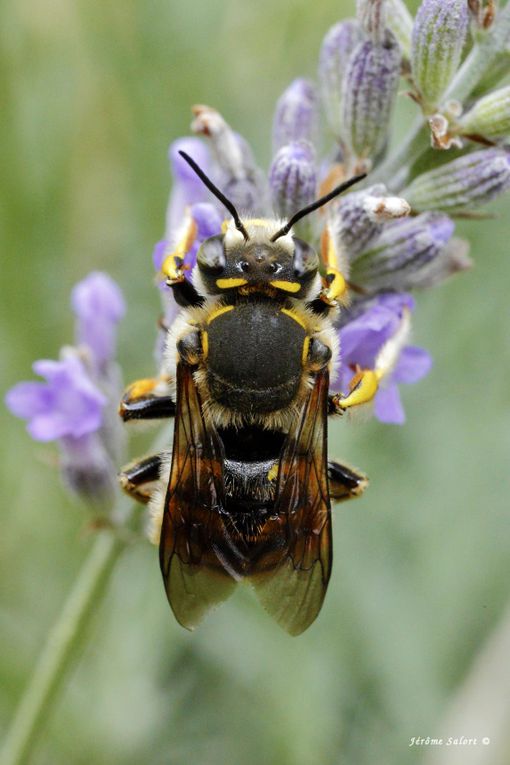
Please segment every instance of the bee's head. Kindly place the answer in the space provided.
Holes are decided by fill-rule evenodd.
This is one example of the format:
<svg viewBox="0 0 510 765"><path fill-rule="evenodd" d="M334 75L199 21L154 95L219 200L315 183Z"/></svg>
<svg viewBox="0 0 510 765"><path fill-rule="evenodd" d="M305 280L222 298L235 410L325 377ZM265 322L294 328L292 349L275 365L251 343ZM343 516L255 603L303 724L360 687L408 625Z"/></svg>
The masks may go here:
<svg viewBox="0 0 510 765"><path fill-rule="evenodd" d="M364 174L351 178L311 204L296 212L282 227L277 221L260 219L242 221L235 207L206 175L190 156L180 150L181 155L211 192L220 200L231 214L233 219L223 234L208 239L201 245L197 258L198 268L208 294L219 294L225 290L253 287L257 289L272 288L300 298L307 296L319 266L319 258L314 249L304 241L290 235L291 228L302 218L328 202L363 178Z"/></svg>
<svg viewBox="0 0 510 765"><path fill-rule="evenodd" d="M244 222L248 239L232 225L227 227L225 234L218 235L206 240L200 247L197 258L197 263L203 284L209 294L219 294L225 291L242 287L251 287L263 290L273 288L294 297L303 298L307 297L319 268L319 258L315 250L304 241L288 234L272 242L272 238L278 227L278 222L271 220L249 220Z"/></svg>

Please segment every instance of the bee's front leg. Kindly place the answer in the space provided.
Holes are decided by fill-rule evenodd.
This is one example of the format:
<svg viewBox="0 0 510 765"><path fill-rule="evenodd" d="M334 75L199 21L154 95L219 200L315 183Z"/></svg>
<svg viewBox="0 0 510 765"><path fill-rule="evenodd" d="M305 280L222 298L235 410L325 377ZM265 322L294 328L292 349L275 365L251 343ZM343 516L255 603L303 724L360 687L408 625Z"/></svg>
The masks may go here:
<svg viewBox="0 0 510 765"><path fill-rule="evenodd" d="M380 375L375 370L369 369L359 369L350 382L348 395L344 395L340 393L332 394L328 395L329 413L343 415L348 409L372 402L379 388Z"/></svg>
<svg viewBox="0 0 510 765"><path fill-rule="evenodd" d="M124 422L136 420L150 420L165 419L176 416L175 402L170 393L170 380L165 377L157 377L138 380L130 384L126 389L122 397L119 407L119 414Z"/></svg>
<svg viewBox="0 0 510 765"><path fill-rule="evenodd" d="M338 501L343 501L361 496L368 485L368 477L356 469L338 462L330 460L328 463L328 475L329 491L331 499Z"/></svg>

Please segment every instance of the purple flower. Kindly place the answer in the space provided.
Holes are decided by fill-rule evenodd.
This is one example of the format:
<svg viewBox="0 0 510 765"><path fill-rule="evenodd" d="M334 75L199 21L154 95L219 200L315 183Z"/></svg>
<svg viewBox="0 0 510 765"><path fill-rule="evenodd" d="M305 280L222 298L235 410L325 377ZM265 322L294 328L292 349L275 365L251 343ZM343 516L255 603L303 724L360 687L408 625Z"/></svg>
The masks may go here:
<svg viewBox="0 0 510 765"><path fill-rule="evenodd" d="M312 145L305 141L296 141L280 148L273 160L269 174L269 182L274 206L278 214L282 216L290 216L298 210L312 202L315 198L317 179L315 164L315 153Z"/></svg>
<svg viewBox="0 0 510 765"><path fill-rule="evenodd" d="M298 78L294 80L284 92L277 102L273 122L273 150L275 154L281 147L294 141L304 140L312 142L316 135L318 127L318 99L315 85L307 79Z"/></svg>
<svg viewBox="0 0 510 765"><path fill-rule="evenodd" d="M34 440L47 441L69 437L77 439L96 431L101 427L103 420L103 409L107 402L106 398L90 379L82 362L75 354L63 356L59 361L41 360L34 363L33 368L36 373L45 378L47 382L21 382L8 391L6 398L6 405L13 414L29 421L27 429Z"/></svg>
<svg viewBox="0 0 510 765"><path fill-rule="evenodd" d="M221 233L221 228L223 220L222 216L214 205L209 203L198 203L190 206L191 214L197 226L197 235L194 243L184 259L184 264L190 272L194 267L196 263L196 256L199 248L203 241L213 236ZM172 252L173 242L165 238L156 243L153 250L152 256L154 268L159 271L166 256Z"/></svg>
<svg viewBox="0 0 510 765"><path fill-rule="evenodd" d="M115 352L117 324L125 314L125 303L120 288L107 274L99 272L93 272L74 287L71 294L71 304L77 318L76 331L76 340L79 345L85 345L90 351L92 360L99 369L113 359Z"/></svg>
<svg viewBox="0 0 510 765"><path fill-rule="evenodd" d="M399 327L404 309L413 310L414 302L410 295L395 293L383 293L372 299L359 301L344 313L340 331L341 365L337 378L332 381L332 385L346 391L357 366L363 369L373 369L379 352L387 341L394 336ZM412 346L406 346L401 352L395 367L376 394L374 405L374 413L381 422L401 424L406 420L397 385L401 383L414 383L427 374L431 366L431 358L425 350Z"/></svg>
<svg viewBox="0 0 510 765"><path fill-rule="evenodd" d="M166 237L169 238L182 222L186 207L193 204L210 201L210 193L184 159L180 156L179 151L183 151L190 155L205 172L209 175L211 167L210 153L203 141L195 137L183 137L173 142L170 146L168 153L174 182L172 188L166 214Z"/></svg>

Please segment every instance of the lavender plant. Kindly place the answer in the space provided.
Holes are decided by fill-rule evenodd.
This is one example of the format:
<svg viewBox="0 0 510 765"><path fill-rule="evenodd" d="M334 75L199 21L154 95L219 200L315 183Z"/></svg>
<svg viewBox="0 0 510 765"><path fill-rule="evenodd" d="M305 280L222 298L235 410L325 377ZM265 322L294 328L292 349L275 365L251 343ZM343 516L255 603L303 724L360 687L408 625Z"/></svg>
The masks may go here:
<svg viewBox="0 0 510 765"><path fill-rule="evenodd" d="M243 214L286 217L353 174L368 172L364 185L298 224L296 232L324 251L331 242L349 289L349 301L342 308L337 328L342 360L331 381L332 390L349 391L361 370L376 370L380 355L415 310L415 298L409 293L431 288L471 266L467 242L455 236L455 218L476 216L478 208L510 188L510 156L506 142L510 127L510 92L502 80L510 71L510 4L500 7L477 0L423 0L414 20L402 0L358 0L356 17L336 24L325 36L319 58L318 83L303 79L294 80L278 100L272 127L273 158L267 175L259 168L247 143L214 108L194 106L193 136L173 142L169 154L173 178L163 239L154 247L153 262L157 274L181 237L182 227L191 217L198 232L193 245L182 254L184 266L191 275L201 242L221 231L224 212L178 154L182 149L193 157ZM22 382L9 391L5 402L14 415L26 419L33 439L57 442L65 485L88 502L106 507L117 530L127 500L116 498L115 473L122 459L124 437L116 418L121 376L114 360L116 327L126 311L119 288L105 274L93 273L75 287L71 302L78 321L75 346L62 348L58 361L37 361L33 368L46 382ZM96 551L56 630L57 635L67 629L66 638L49 644L6 743L6 763L20 762L65 669L72 645L118 551L117 543ZM406 420L397 385L417 382L430 371L430 353L405 341L380 381L372 412L381 422L401 424ZM404 142L393 146L393 109L404 79L418 115ZM171 292L158 278L165 325L171 325L180 311ZM161 364L161 336L156 347L156 365Z"/></svg>

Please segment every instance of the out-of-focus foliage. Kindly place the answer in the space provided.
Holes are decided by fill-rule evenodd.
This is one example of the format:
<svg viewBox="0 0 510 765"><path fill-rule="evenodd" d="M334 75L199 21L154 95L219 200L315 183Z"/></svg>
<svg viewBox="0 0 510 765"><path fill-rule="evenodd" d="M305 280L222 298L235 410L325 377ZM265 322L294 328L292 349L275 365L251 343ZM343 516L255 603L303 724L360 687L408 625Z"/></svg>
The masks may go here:
<svg viewBox="0 0 510 765"><path fill-rule="evenodd" d="M510 526L508 519L510 425L508 315L508 197L492 207L497 219L461 224L462 235L469 237L476 268L418 300L414 339L433 351L435 370L418 386L404 391L408 422L402 429L371 422L354 426L337 420L330 428L331 451L367 471L372 484L364 499L334 509L335 565L326 603L318 622L301 638L291 639L268 619L248 592L237 595L191 636L174 623L163 594L155 549L141 543L125 553L82 655L31 761L35 764L197 763L395 765L421 761L426 751L409 748L410 736L439 736L448 706L510 598ZM27 376L33 358L51 357L72 332L67 297L72 285L92 269L109 270L128 296L128 320L121 329L120 356L128 380L150 373L159 297L152 285L151 248L161 235L169 180L165 156L169 142L188 131L191 103L214 104L252 143L262 164L269 160L273 103L294 76L314 76L320 41L331 24L355 10L346 2L187 2L6 0L0 24L2 113L0 147L2 158L2 389ZM34 660L89 547L85 511L71 502L55 480L53 447L30 442L19 422L2 410L2 501L0 719L6 725L28 679ZM401 94L396 107L400 139L414 109ZM143 452L148 438L137 436L131 453ZM469 729L446 734L470 736Z"/></svg>

